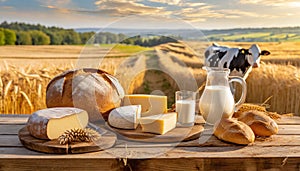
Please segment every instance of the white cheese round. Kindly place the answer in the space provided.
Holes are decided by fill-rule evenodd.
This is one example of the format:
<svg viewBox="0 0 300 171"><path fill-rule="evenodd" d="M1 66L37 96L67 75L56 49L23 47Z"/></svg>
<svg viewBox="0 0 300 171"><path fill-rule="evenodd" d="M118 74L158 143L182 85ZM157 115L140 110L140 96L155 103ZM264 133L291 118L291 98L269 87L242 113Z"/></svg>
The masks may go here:
<svg viewBox="0 0 300 171"><path fill-rule="evenodd" d="M141 116L141 105L131 105L129 106L124 106L113 109L110 113L108 119L109 124L114 127L124 129L136 129L139 123L139 120Z"/></svg>

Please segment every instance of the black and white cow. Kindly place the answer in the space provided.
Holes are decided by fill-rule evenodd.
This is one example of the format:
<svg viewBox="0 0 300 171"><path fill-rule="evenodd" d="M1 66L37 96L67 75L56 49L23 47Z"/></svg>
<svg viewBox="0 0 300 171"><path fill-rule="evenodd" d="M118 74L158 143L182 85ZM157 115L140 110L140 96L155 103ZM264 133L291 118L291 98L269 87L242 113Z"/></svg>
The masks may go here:
<svg viewBox="0 0 300 171"><path fill-rule="evenodd" d="M218 44L214 43L206 49L205 54L205 66L212 67L224 68L228 68L232 71L235 70L242 73L243 76L247 70L252 66L254 68L259 67L260 61L260 55L269 55L270 53L269 51L265 50L261 51L258 45L257 44L253 44L249 49L239 48L232 48L224 46L219 46Z"/></svg>

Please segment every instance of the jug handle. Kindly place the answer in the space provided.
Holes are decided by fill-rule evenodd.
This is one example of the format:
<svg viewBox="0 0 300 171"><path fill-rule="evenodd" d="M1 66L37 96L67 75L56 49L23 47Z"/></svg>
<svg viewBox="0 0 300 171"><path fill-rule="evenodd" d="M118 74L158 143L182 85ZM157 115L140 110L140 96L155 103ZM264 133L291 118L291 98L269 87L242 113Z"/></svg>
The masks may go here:
<svg viewBox="0 0 300 171"><path fill-rule="evenodd" d="M230 80L229 79L229 83L235 82L239 83L242 87L242 93L240 99L239 98L238 102L235 103L235 110L236 112L245 101L246 100L247 86L245 81L242 77L234 76L229 76Z"/></svg>

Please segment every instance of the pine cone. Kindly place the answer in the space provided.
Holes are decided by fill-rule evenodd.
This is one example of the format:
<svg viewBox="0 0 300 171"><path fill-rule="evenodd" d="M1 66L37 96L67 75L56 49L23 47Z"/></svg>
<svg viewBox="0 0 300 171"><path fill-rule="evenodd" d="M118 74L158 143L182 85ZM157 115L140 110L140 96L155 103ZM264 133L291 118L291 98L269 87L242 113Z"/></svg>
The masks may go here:
<svg viewBox="0 0 300 171"><path fill-rule="evenodd" d="M73 142L89 142L98 140L100 138L100 134L96 131L92 129L88 128L83 129L77 128L73 128L75 129L67 130L58 138L59 143L63 145L72 143Z"/></svg>

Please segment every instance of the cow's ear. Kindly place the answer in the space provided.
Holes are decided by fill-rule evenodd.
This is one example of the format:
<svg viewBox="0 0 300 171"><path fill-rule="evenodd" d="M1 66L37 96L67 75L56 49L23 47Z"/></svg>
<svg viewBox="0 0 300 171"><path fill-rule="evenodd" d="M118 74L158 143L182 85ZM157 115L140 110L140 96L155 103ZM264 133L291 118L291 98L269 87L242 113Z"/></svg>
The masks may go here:
<svg viewBox="0 0 300 171"><path fill-rule="evenodd" d="M262 55L266 55L265 56L272 54L270 52L266 50L262 50L260 54Z"/></svg>

